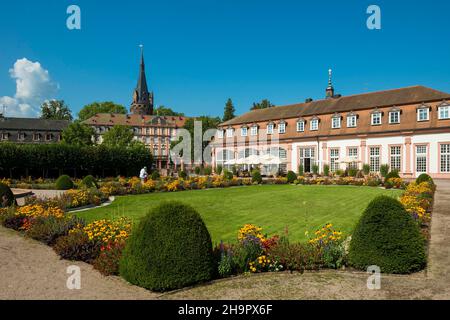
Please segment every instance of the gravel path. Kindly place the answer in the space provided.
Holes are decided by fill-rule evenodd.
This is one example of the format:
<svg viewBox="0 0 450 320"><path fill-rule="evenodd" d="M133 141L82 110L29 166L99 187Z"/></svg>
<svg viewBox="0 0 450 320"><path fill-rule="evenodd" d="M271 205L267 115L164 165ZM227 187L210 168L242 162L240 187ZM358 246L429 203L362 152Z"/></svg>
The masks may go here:
<svg viewBox="0 0 450 320"><path fill-rule="evenodd" d="M101 275L89 265L84 263L60 260L51 248L32 240L24 238L16 232L0 227L0 299L162 299L372 299L450 299L450 248L448 244L450 239L450 181L438 181L438 190L436 194L432 225L428 267L426 271L409 276L382 275L381 290L368 290L366 284L368 274L360 272L339 272L328 270L319 272L293 273L270 273L232 278L216 281L203 285L162 295L150 292L146 290L129 284L119 277L105 277ZM65 284L69 275L65 272L70 264L81 267L81 290L68 290Z"/></svg>

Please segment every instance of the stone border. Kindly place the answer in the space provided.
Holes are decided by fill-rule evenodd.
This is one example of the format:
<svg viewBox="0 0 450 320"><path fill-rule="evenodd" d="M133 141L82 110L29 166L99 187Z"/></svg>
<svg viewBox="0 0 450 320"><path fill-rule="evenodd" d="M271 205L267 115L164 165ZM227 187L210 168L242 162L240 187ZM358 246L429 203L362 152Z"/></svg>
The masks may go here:
<svg viewBox="0 0 450 320"><path fill-rule="evenodd" d="M104 202L98 206L93 205L89 205L81 207L70 209L66 210L67 213L76 213L85 211L89 210L103 207L108 206L114 202L115 198L114 196L110 196L108 199L108 201Z"/></svg>

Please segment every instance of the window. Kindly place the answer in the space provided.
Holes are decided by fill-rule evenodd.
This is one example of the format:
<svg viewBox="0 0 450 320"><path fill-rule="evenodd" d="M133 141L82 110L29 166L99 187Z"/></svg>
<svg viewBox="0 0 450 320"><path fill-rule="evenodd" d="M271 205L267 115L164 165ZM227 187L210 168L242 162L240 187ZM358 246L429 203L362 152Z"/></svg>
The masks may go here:
<svg viewBox="0 0 450 320"><path fill-rule="evenodd" d="M337 172L335 171L339 170L339 149L330 149L330 170L333 172Z"/></svg>
<svg viewBox="0 0 450 320"><path fill-rule="evenodd" d="M348 148L348 157L355 160L354 162L349 163L349 168L356 169L358 168L357 159L358 161L358 147L352 147Z"/></svg>
<svg viewBox="0 0 450 320"><path fill-rule="evenodd" d="M258 128L256 125L251 127L251 132L249 133L253 136L256 136L258 133Z"/></svg>
<svg viewBox="0 0 450 320"><path fill-rule="evenodd" d="M218 137L219 139L223 139L224 135L224 131L222 130L218 130L217 134L218 132Z"/></svg>
<svg viewBox="0 0 450 320"><path fill-rule="evenodd" d="M381 125L381 120L382 116L381 112L375 112L377 113L372 113L371 116L371 125Z"/></svg>
<svg viewBox="0 0 450 320"><path fill-rule="evenodd" d="M310 129L311 131L315 131L318 130L319 124L319 120L317 119L312 119L310 123Z"/></svg>
<svg viewBox="0 0 450 320"><path fill-rule="evenodd" d="M45 137L46 141L51 141L53 137L53 135L51 134L46 134L46 139Z"/></svg>
<svg viewBox="0 0 450 320"><path fill-rule="evenodd" d="M303 121L298 121L297 124L297 132L304 132L305 128L305 122Z"/></svg>
<svg viewBox="0 0 450 320"><path fill-rule="evenodd" d="M18 140L22 141L25 140L25 133L19 133L18 136Z"/></svg>
<svg viewBox="0 0 450 320"><path fill-rule="evenodd" d="M417 121L428 121L429 119L429 108L427 107L425 108L421 108L417 110Z"/></svg>
<svg viewBox="0 0 450 320"><path fill-rule="evenodd" d="M227 138L229 138L233 137L234 130L233 128L229 128L226 130L226 134Z"/></svg>
<svg viewBox="0 0 450 320"><path fill-rule="evenodd" d="M370 171L373 172L379 172L380 170L380 147L370 147L369 150L369 159Z"/></svg>
<svg viewBox="0 0 450 320"><path fill-rule="evenodd" d="M420 145L416 146L416 172L419 173L426 173L427 171L427 146L425 145Z"/></svg>
<svg viewBox="0 0 450 320"><path fill-rule="evenodd" d="M267 134L273 134L274 129L274 125L273 123L269 123L267 126Z"/></svg>
<svg viewBox="0 0 450 320"><path fill-rule="evenodd" d="M155 156L159 156L159 148L156 146L154 146L153 149L153 155Z"/></svg>
<svg viewBox="0 0 450 320"><path fill-rule="evenodd" d="M34 133L36 134L33 134L33 140L36 141L40 141L41 137L42 136L38 133Z"/></svg>
<svg viewBox="0 0 450 320"><path fill-rule="evenodd" d="M446 105L448 106L443 106L439 107L439 118L440 120L445 119L450 119L450 106Z"/></svg>
<svg viewBox="0 0 450 320"><path fill-rule="evenodd" d="M340 128L341 126L341 117L339 116L333 116L332 119L332 128L335 129Z"/></svg>
<svg viewBox="0 0 450 320"><path fill-rule="evenodd" d="M8 140L9 138L9 134L7 133L2 133L1 138L3 140Z"/></svg>
<svg viewBox="0 0 450 320"><path fill-rule="evenodd" d="M395 170L399 172L401 171L401 146L391 146L390 149L390 166L391 170Z"/></svg>
<svg viewBox="0 0 450 320"><path fill-rule="evenodd" d="M400 123L400 111L392 111L390 112L389 113L389 123L392 124L396 124Z"/></svg>
<svg viewBox="0 0 450 320"><path fill-rule="evenodd" d="M440 168L441 172L446 173L450 173L450 144L441 144L440 147Z"/></svg>
<svg viewBox="0 0 450 320"><path fill-rule="evenodd" d="M355 115L350 115L348 116L347 117L347 127L356 127L357 123L357 116Z"/></svg>
<svg viewBox="0 0 450 320"><path fill-rule="evenodd" d="M248 133L248 128L246 127L242 127L241 130L241 135L242 137L246 137Z"/></svg>
<svg viewBox="0 0 450 320"><path fill-rule="evenodd" d="M283 134L286 132L286 123L284 122L280 122L278 126L278 133Z"/></svg>

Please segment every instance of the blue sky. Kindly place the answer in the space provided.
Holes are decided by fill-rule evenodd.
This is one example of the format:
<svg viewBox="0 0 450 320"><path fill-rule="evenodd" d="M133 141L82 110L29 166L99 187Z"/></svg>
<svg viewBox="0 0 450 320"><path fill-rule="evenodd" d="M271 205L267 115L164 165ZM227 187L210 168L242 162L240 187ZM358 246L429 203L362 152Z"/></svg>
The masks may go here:
<svg viewBox="0 0 450 320"><path fill-rule="evenodd" d="M322 98L327 84L327 69L334 69L334 84L337 92L345 95L421 84L450 93L450 26L448 17L450 2L445 0L348 1L266 1L262 0L120 1L89 0L23 1L2 1L0 5L0 97L14 97L16 93L16 80L12 79L9 71L18 59L24 58L39 63L48 73L55 88L47 90L37 97L64 99L75 113L84 105L94 101L110 100L129 106L137 78L140 43L144 44L149 87L155 92L155 104L165 105L188 115L222 115L226 99L232 97L238 114L248 111L253 102L266 98L278 105L300 102L309 97L316 99ZM66 28L66 9L71 4L80 5L82 17L82 30L71 31ZM380 5L382 15L382 30L369 30L366 26L366 8L372 4Z"/></svg>

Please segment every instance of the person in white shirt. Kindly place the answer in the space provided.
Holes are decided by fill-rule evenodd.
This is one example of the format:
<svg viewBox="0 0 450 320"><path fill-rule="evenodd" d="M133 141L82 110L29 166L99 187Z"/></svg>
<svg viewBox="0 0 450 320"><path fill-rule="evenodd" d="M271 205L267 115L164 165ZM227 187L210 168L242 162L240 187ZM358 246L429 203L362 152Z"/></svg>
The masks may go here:
<svg viewBox="0 0 450 320"><path fill-rule="evenodd" d="M147 167L145 167L141 169L139 176L141 180L142 183L146 182L148 175L147 171Z"/></svg>

